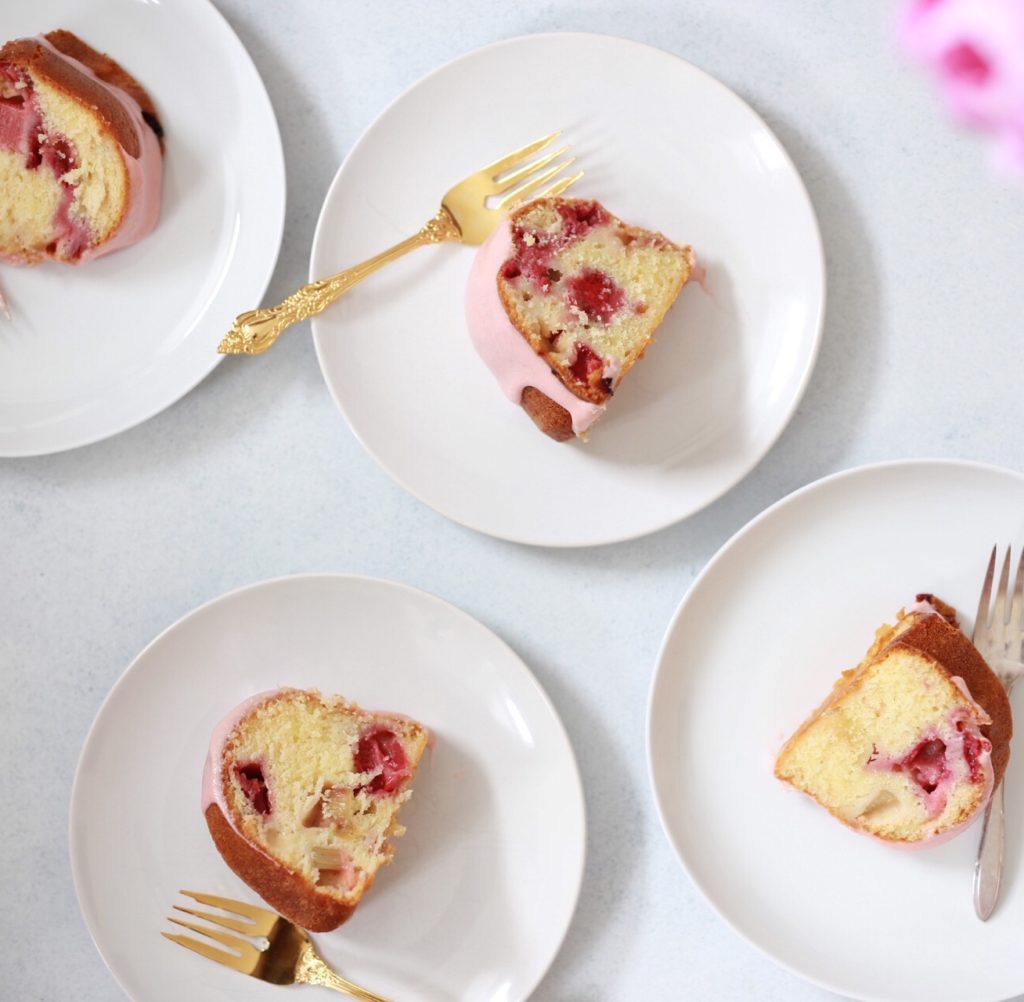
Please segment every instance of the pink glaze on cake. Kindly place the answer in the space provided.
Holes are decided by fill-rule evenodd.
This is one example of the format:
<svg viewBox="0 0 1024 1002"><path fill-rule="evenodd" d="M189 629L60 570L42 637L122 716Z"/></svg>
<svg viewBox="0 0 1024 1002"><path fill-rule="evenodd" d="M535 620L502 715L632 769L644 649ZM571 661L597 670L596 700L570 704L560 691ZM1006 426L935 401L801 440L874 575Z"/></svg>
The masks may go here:
<svg viewBox="0 0 1024 1002"><path fill-rule="evenodd" d="M510 226L505 220L479 249L472 266L467 286L465 310L470 336L478 353L497 379L505 395L514 403L519 404L526 387L531 386L545 394L571 414L573 431L582 436L604 411L604 407L581 399L568 390L510 321L498 294L497 279L499 270L509 257L512 249Z"/></svg>
<svg viewBox="0 0 1024 1002"><path fill-rule="evenodd" d="M263 692L250 697L229 712L215 727L210 740L203 773L201 806L204 813L211 804L216 804L227 822L235 827L223 790L221 779L221 764L225 745L232 732L248 713L271 697L289 690L285 689L277 689Z"/></svg>
<svg viewBox="0 0 1024 1002"><path fill-rule="evenodd" d="M163 157L157 133L146 123L140 105L125 91L102 80L84 64L57 49L41 34L34 40L107 90L125 109L139 138L140 154L137 159L118 147L128 175L128 204L123 219L109 239L94 247L89 246L94 237L85 222L69 213L75 194L75 185L63 181L64 174L78 166L77 153L65 136L47 136L44 143L39 138L45 131L42 115L28 79L23 75L13 76L10 70L2 69L4 76L19 90L25 90L28 96L18 105L0 98L0 147L24 152L28 169L51 169L64 190L53 223L62 253L69 263L80 264L136 243L152 230L159 217L162 187ZM25 263L20 259L4 255L3 260L13 264Z"/></svg>
<svg viewBox="0 0 1024 1002"><path fill-rule="evenodd" d="M941 615L932 603L927 600L923 595L918 595L915 600L906 610L907 615L918 613L928 615Z"/></svg>

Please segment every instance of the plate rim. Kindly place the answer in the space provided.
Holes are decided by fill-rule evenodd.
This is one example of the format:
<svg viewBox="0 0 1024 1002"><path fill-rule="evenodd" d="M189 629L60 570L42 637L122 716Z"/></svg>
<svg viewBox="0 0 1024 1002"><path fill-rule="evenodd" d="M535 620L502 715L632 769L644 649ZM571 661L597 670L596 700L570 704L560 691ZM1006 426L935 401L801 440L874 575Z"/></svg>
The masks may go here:
<svg viewBox="0 0 1024 1002"><path fill-rule="evenodd" d="M320 329L320 315L311 318L311 330L321 377L346 426L378 468L409 495L448 520L489 537L530 546L573 549L626 542L648 536L689 519L709 507L748 477L772 450L790 424L813 376L823 339L828 296L827 263L819 220L807 186L789 151L763 117L746 99L707 71L672 51L644 42L605 32L548 31L515 35L479 46L455 56L418 78L384 106L365 127L342 160L324 196L310 248L309 282L318 280L315 264L325 224L326 211L346 170L383 117L425 83L462 62L495 49L549 38L611 41L670 58L681 63L746 110L771 141L796 185L796 193L806 210L811 224L810 234L817 261L815 275L820 292L813 318L806 328L812 332L809 349L777 426L759 450L754 450L746 460L708 496L680 514L661 519L657 524L638 530L627 529L610 536L606 532L592 539L567 541L558 539L532 538L484 527L478 519L456 518L413 490L404 477L383 462L353 423L328 375L321 343L329 334Z"/></svg>
<svg viewBox="0 0 1024 1002"><path fill-rule="evenodd" d="M655 767L653 749L655 704L667 673L664 667L667 648L688 605L699 588L733 549L777 512L806 495L828 487L837 482L896 468L908 469L927 467L966 470L1014 477L1024 487L1024 473L999 464L949 457L918 457L863 463L828 474L803 485L780 498L754 516L727 539L707 562L685 591L671 617L660 642L649 687L645 719L645 755L649 788L661 830L683 872L708 907L732 932L774 964L806 982L841 996L868 1002L895 1002L895 996L859 993L851 996L848 988L809 974L775 955L738 926L720 907L688 861L667 820L659 776L661 771ZM987 997L971 1002L1007 1002L1015 996L993 998Z"/></svg>
<svg viewBox="0 0 1024 1002"><path fill-rule="evenodd" d="M75 896L79 911L95 950L118 986L132 1002L146 1002L130 992L97 937L98 917L83 895L85 863L81 856L83 851L76 838L76 820L82 809L80 805L83 768L94 743L99 740L100 724L111 702L145 657L170 634L193 618L208 613L213 607L235 601L247 593L314 581L379 586L400 591L420 602L440 608L472 628L480 629L511 659L549 717L568 754L566 763L575 781L573 788L578 802L579 846L571 904L561 932L552 942L549 954L539 967L534 981L519 1001L526 1002L550 970L561 951L578 909L587 856L588 834L586 797L575 749L561 716L546 690L527 663L502 636L462 608L433 593L401 581L364 574L332 571L310 571L257 580L223 592L193 607L160 631L139 650L108 690L94 716L78 754L70 790L67 829L68 853Z"/></svg>
<svg viewBox="0 0 1024 1002"><path fill-rule="evenodd" d="M175 4L201 12L203 17L212 16L217 28L237 51L233 56L242 62L254 85L245 88L246 99L262 106L270 130L263 135L268 144L266 155L269 179L267 190L279 192L279 206L275 215L272 208L259 207L261 215L272 222L274 234L266 245L273 250L264 269L247 267L244 272L254 276L254 302L263 300L278 263L283 239L287 205L287 172L279 123L262 75L243 41L222 11L210 0L164 0L163 5L173 12ZM47 446L11 447L0 444L0 459L19 459L60 454L84 448L107 440L138 427L176 404L200 385L226 357L213 349L206 366L197 366L192 376L156 402L139 408L136 416L115 422L104 430L83 435L67 434L63 444L51 444Z"/></svg>

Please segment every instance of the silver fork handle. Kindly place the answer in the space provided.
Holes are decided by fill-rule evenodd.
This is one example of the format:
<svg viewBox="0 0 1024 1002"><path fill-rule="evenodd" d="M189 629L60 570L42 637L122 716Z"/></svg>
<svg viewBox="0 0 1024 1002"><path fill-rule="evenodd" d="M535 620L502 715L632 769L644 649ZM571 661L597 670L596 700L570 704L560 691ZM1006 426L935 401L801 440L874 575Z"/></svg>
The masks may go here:
<svg viewBox="0 0 1024 1002"><path fill-rule="evenodd" d="M1003 783L999 783L991 798L985 813L974 878L974 902L976 914L983 922L993 914L998 898L1003 867L1005 838L1004 803Z"/></svg>

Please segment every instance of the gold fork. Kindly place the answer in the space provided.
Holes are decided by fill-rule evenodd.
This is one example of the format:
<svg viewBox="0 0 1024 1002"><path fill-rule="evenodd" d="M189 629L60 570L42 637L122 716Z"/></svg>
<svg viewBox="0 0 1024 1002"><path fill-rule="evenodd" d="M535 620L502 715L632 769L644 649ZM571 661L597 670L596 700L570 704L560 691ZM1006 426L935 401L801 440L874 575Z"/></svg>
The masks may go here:
<svg viewBox="0 0 1024 1002"><path fill-rule="evenodd" d="M463 179L443 196L439 211L413 236L363 263L307 285L290 295L277 306L253 310L239 315L217 349L222 354L263 354L289 326L320 313L350 288L375 271L417 247L451 241L474 245L481 244L494 230L503 214L528 195L542 197L559 195L583 176L581 172L553 180L576 159L572 157L550 167L551 162L566 152L567 146L520 166L524 160L545 149L561 132L555 132L505 156ZM498 199L491 208L485 203L492 198Z"/></svg>
<svg viewBox="0 0 1024 1002"><path fill-rule="evenodd" d="M333 972L319 956L306 932L274 912L231 899L183 890L181 894L201 903L241 917L236 918L174 905L177 910L250 937L265 938L267 945L263 948L237 936L171 917L169 921L220 943L234 951L230 953L188 936L162 932L164 937L219 963L272 984L288 985L297 983L319 985L367 1002L389 1002L385 998L360 987Z"/></svg>

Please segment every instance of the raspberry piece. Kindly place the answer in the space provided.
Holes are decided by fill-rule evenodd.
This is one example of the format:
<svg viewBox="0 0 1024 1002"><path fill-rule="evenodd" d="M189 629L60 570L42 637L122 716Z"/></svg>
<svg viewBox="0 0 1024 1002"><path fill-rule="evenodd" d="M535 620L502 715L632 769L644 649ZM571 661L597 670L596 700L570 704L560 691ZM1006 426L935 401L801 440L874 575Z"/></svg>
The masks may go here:
<svg viewBox="0 0 1024 1002"><path fill-rule="evenodd" d="M603 371L603 364L599 356L588 346L578 341L575 346L576 354L571 369L574 376L582 382L587 384L591 382L590 377L593 373Z"/></svg>
<svg viewBox="0 0 1024 1002"><path fill-rule="evenodd" d="M356 770L363 773L378 772L368 784L357 788L356 792L365 791L374 794L391 794L410 776L405 753L400 741L395 733L386 727L381 725L369 729L361 735L354 757L354 765Z"/></svg>
<svg viewBox="0 0 1024 1002"><path fill-rule="evenodd" d="M903 759L901 764L909 773L912 779L928 794L932 793L948 773L945 757L946 745L940 738L933 738L921 742Z"/></svg>
<svg viewBox="0 0 1024 1002"><path fill-rule="evenodd" d="M963 731L963 747L964 757L968 765L971 782L980 783L984 780L984 774L980 761L980 757L983 753L991 751L991 743L986 739L970 731Z"/></svg>
<svg viewBox="0 0 1024 1002"><path fill-rule="evenodd" d="M257 762L236 765L234 771L243 792L255 810L262 815L268 815L272 813L272 808L268 788L261 765Z"/></svg>
<svg viewBox="0 0 1024 1002"><path fill-rule="evenodd" d="M597 269L587 268L567 280L568 289L566 299L570 306L585 313L589 323L599 322L606 325L625 303L625 292L611 276Z"/></svg>

